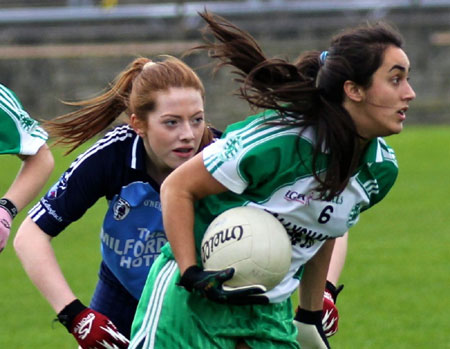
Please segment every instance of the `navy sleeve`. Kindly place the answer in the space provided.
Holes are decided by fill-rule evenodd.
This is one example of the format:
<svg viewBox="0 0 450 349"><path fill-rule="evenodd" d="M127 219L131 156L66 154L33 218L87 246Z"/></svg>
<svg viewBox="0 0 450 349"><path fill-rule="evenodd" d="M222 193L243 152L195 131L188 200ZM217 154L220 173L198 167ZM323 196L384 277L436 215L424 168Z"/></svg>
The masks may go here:
<svg viewBox="0 0 450 349"><path fill-rule="evenodd" d="M95 144L95 145L79 156L63 174L42 199L30 210L29 214L33 220L43 231L52 236L56 236L71 223L77 220L101 197L105 196L110 191L110 187L115 185L112 175L115 173L112 168L110 150L101 146L101 140Z"/></svg>

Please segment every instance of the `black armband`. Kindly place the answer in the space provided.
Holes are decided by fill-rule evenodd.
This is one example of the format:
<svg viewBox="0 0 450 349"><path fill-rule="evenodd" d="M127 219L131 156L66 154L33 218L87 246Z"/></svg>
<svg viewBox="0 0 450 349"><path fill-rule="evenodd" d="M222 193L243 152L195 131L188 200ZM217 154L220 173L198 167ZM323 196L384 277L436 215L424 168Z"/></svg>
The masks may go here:
<svg viewBox="0 0 450 349"><path fill-rule="evenodd" d="M87 307L82 304L78 299L77 299L72 302L64 307L61 311L61 312L57 314L57 318L61 324L62 324L66 327L70 334L70 329L74 318L80 313L87 308Z"/></svg>
<svg viewBox="0 0 450 349"><path fill-rule="evenodd" d="M9 199L5 198L1 198L0 201L0 207L4 208L10 215L13 220L16 216L18 212L18 210L17 208Z"/></svg>

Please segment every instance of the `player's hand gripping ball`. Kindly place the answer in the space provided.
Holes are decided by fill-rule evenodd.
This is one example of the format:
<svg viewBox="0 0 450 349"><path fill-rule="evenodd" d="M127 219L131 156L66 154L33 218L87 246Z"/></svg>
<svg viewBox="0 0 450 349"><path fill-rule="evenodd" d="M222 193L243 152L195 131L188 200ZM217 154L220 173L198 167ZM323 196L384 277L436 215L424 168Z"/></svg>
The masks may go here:
<svg viewBox="0 0 450 349"><path fill-rule="evenodd" d="M270 290L280 283L287 273L291 262L292 248L289 236L281 223L271 214L265 210L248 206L229 209L222 213L211 222L203 238L201 248L202 261L205 271L218 271L233 268L235 272L230 279L223 282L223 290L231 290L256 286L266 291Z"/></svg>
<svg viewBox="0 0 450 349"><path fill-rule="evenodd" d="M242 287L230 290L224 290L222 286L225 281L231 279L234 273L234 269L230 268L218 271L205 271L196 265L193 265L185 270L178 284L190 292L194 292L215 302L238 305L259 304L268 304L268 298L260 293L264 293L265 289L258 286L254 286Z"/></svg>
<svg viewBox="0 0 450 349"><path fill-rule="evenodd" d="M338 327L339 315L338 310L336 306L337 295L341 292L344 286L342 285L336 288L331 282L327 281L326 286L324 293L323 305L322 318L322 323L324 332L327 338L333 335L338 331Z"/></svg>
<svg viewBox="0 0 450 349"><path fill-rule="evenodd" d="M84 349L105 349L109 348L122 349L128 349L129 341L125 336L121 334L111 320L102 314L92 309L85 307L79 300L75 300L64 308L58 315L58 319L76 339L80 347Z"/></svg>

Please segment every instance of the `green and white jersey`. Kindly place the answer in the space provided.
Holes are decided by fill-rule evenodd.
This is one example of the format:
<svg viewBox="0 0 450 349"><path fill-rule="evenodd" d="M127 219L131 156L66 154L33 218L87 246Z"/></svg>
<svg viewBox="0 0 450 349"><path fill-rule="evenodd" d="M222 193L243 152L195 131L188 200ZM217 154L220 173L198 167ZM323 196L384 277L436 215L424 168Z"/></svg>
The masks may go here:
<svg viewBox="0 0 450 349"><path fill-rule="evenodd" d="M45 143L48 138L46 131L40 127L38 122L30 117L21 104L14 92L0 84L0 154L11 154L32 155L36 154L40 147Z"/></svg>
<svg viewBox="0 0 450 349"><path fill-rule="evenodd" d="M274 112L268 111L228 127L222 138L204 149L203 154L204 164L213 177L230 190L220 195L209 196L196 203L195 229L196 245L199 254L202 237L207 227L214 218L226 210L238 206L252 206L261 208L273 214L286 228L292 243L292 264L289 272L280 285L266 293L271 302L279 302L287 298L298 287L298 280L295 276L299 270L318 250L326 240L341 236L358 221L360 212L369 208L382 199L391 188L397 176L398 168L393 150L380 138L372 140L362 158L357 171L351 179L342 194L330 201L323 201L316 190L318 183L313 176L312 167L312 153L315 140L313 128L304 129L299 138L300 128L287 125L271 125L266 122L279 120L279 116ZM321 171L326 171L327 153L321 153L319 159L318 166Z"/></svg>

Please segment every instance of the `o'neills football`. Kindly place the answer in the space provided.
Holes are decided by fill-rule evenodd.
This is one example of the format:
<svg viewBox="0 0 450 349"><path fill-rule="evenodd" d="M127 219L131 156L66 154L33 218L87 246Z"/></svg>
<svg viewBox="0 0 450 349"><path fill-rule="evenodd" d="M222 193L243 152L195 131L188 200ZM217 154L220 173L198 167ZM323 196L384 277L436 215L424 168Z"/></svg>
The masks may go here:
<svg viewBox="0 0 450 349"><path fill-rule="evenodd" d="M270 213L256 207L245 206L230 209L222 213L211 222L203 238L201 249L202 261L205 270L220 270L232 267L236 270L233 278L224 283L224 289L236 288L246 286L259 285L265 287L267 291L279 284L288 271L291 261L292 249L289 237L282 224Z"/></svg>

